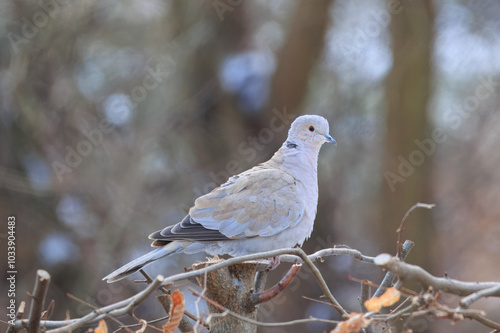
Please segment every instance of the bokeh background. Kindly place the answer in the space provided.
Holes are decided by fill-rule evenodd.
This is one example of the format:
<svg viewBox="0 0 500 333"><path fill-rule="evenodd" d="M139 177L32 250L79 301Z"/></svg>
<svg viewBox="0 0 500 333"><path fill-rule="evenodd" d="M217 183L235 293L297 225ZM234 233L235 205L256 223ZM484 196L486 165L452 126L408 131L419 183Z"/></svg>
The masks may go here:
<svg viewBox="0 0 500 333"><path fill-rule="evenodd" d="M497 280L500 275L500 148L500 2L491 0L400 1L396 0L314 1L161 0L123 1L24 0L0 2L0 218L4 227L9 215L17 216L17 301L27 300L26 292L32 290L36 268L44 268L53 276L48 298L55 300L54 320L84 315L90 308L64 296L68 292L98 307L126 298L144 287L127 280L109 286L100 279L117 267L149 250L148 233L181 220L195 199L233 175L269 158L285 139L291 119L301 114L321 114L330 121L332 134L339 146L324 145L319 158L320 199L314 232L303 248L308 252L342 243L370 255L396 251L396 229L405 212L416 202L436 203L435 209L416 211L408 220L405 236L417 243L407 261L421 265L435 275L474 281ZM261 308L261 321L284 321L306 317L339 318L331 307L302 297L318 298L320 290L305 269L287 292ZM360 286L356 278L380 282L380 270L347 257L329 258L319 266L335 295L350 310L359 311L358 298ZM415 332L489 332L486 328L468 321L451 326L448 321L422 320L413 322ZM179 255L147 268L151 275L177 273L204 257ZM321 332L332 328L326 324L280 328L259 328L259 332ZM164 315L154 298L136 310L137 315L149 319ZM498 321L498 301L486 300L476 304ZM6 228L1 227L2 265L6 262ZM278 280L287 267L272 272L269 283ZM195 313L194 298L186 292L188 307ZM457 299L446 298L442 301L453 307ZM0 306L5 309L5 295L1 295Z"/></svg>

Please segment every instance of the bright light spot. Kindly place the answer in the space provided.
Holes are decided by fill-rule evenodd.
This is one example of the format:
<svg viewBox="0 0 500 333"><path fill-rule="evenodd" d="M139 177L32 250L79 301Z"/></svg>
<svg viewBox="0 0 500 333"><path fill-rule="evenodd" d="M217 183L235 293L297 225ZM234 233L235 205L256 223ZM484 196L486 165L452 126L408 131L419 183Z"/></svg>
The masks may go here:
<svg viewBox="0 0 500 333"><path fill-rule="evenodd" d="M56 214L61 221L72 228L80 237L94 237L98 230L96 217L88 211L83 202L77 197L70 195L65 195L59 202L56 208Z"/></svg>
<svg viewBox="0 0 500 333"><path fill-rule="evenodd" d="M124 94L119 93L111 95L104 101L104 112L107 119L110 123L116 126L121 126L130 122L132 117L132 113L133 105L131 100L129 96Z"/></svg>
<svg viewBox="0 0 500 333"><path fill-rule="evenodd" d="M78 248L70 238L66 234L62 233L57 233L55 234L51 234L44 239L42 241L39 247L39 251L40 259L44 264L49 265L54 265L62 263L71 263L77 261L80 256L80 252Z"/></svg>

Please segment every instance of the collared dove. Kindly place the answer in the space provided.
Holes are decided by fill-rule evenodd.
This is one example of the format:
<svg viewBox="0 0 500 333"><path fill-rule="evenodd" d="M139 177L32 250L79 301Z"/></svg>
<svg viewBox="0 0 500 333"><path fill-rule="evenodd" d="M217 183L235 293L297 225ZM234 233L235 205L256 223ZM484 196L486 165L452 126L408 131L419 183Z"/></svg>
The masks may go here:
<svg viewBox="0 0 500 333"><path fill-rule="evenodd" d="M189 254L204 251L211 255L224 254L236 256L282 248L290 248L305 241L311 234L317 209L318 193L317 167L319 150L325 142L337 143L329 134L329 124L325 118L315 115L304 115L295 119L290 128L287 139L270 160L232 177L225 183L209 193L198 198L186 217L181 222L153 233L148 237L154 240L151 245L158 248L132 261L103 278L108 282L117 281L137 271L152 262L175 253L183 252Z"/></svg>

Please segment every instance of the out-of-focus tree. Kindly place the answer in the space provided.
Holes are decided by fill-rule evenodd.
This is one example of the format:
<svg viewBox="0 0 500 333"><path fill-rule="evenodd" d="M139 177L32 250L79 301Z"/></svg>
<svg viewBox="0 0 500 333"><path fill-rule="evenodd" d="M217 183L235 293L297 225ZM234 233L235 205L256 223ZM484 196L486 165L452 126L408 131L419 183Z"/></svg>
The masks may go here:
<svg viewBox="0 0 500 333"><path fill-rule="evenodd" d="M379 226L381 233L380 237L385 251L390 250L393 246L392 240L398 225L408 208L417 202L425 202L432 199L429 190L431 157L424 154L415 144L415 140L422 140L429 137L429 115L428 107L432 89L432 49L434 34L434 10L432 0L415 2L411 1L401 1L399 9L391 18L392 56L393 60L392 69L387 78L386 89L386 98L387 112L386 117L385 149L382 166L385 179L380 206ZM432 221L430 212L417 211L411 218L414 223L409 223L406 230L417 245L412 255L414 261L422 265L427 265L430 256L429 247L425 245L430 241L432 234ZM389 1L391 7L394 1Z"/></svg>

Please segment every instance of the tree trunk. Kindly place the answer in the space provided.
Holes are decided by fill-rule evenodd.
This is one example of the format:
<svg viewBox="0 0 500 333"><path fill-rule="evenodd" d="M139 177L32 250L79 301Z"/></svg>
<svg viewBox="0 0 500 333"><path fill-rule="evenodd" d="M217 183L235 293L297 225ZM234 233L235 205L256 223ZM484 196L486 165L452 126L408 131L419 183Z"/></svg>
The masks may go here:
<svg viewBox="0 0 500 333"><path fill-rule="evenodd" d="M197 279L201 288L206 289L204 295L209 299L219 304L232 311L250 319L257 320L257 311L258 307L250 305L249 296L254 293L261 291L256 289L263 288L265 281L258 286L255 285L257 268L257 262L241 263L222 268L198 277ZM243 333L253 333L257 332L257 326L229 315L223 316L215 316L210 321L210 333L234 332ZM207 263L199 263L192 266L194 270L198 270L216 263L220 261L212 261ZM211 314L220 314L224 312L216 306L207 302Z"/></svg>
<svg viewBox="0 0 500 333"><path fill-rule="evenodd" d="M382 232L381 239L387 240L383 250L394 252L395 230L407 210L417 202L428 202L432 200L428 188L429 180L428 171L431 164L432 153L426 154L416 145L415 140L421 141L432 137L428 131L428 114L427 110L431 89L431 64L433 37L434 11L431 0L423 1L402 1L400 9L392 15L391 28L393 55L393 67L387 79L386 92L387 109L386 122L385 154L383 163L385 180L384 187L384 199L381 209L380 228ZM431 215L428 211L420 210L411 215L405 229L405 236L417 244L412 252L411 261L424 266L428 261L429 256L427 243L431 234L432 224Z"/></svg>

